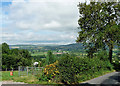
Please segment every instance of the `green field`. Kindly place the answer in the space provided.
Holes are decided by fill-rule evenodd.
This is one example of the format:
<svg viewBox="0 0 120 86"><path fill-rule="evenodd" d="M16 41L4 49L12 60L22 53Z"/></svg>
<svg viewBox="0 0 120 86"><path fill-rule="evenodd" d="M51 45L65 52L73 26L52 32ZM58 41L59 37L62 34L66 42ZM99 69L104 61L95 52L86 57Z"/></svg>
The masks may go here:
<svg viewBox="0 0 120 86"><path fill-rule="evenodd" d="M42 55L47 55L47 52L34 52L36 53L31 53L31 56L35 56Z"/></svg>
<svg viewBox="0 0 120 86"><path fill-rule="evenodd" d="M39 81L34 75L24 76L19 76L19 72L18 71L14 71L13 74L13 76L10 76L10 72L12 71L2 71L2 81L11 81L20 82L24 82L30 84L56 84L52 82L43 81Z"/></svg>

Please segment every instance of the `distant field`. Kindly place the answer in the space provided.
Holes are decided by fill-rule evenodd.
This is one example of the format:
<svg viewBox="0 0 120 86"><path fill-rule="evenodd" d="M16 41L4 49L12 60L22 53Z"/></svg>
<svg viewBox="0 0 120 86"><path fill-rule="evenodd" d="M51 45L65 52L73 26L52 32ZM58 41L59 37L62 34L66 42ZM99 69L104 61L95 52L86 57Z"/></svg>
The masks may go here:
<svg viewBox="0 0 120 86"><path fill-rule="evenodd" d="M47 55L47 52L34 52L36 53L32 53L31 56L43 55Z"/></svg>
<svg viewBox="0 0 120 86"><path fill-rule="evenodd" d="M58 53L64 52L71 53L73 53L79 57L83 56L87 56L87 54L84 50L84 52L79 51L81 52L77 52L71 51L73 52L67 51L62 51ZM47 55L47 52L33 52L35 53L31 53L31 57L32 56L45 55ZM118 51L119 53L119 50L115 48L114 50L113 48L113 55L114 57L117 53ZM55 50L51 52L55 53L53 52L57 52L59 51L55 51ZM96 52L95 54L97 54ZM109 52L109 51L108 50L108 52Z"/></svg>

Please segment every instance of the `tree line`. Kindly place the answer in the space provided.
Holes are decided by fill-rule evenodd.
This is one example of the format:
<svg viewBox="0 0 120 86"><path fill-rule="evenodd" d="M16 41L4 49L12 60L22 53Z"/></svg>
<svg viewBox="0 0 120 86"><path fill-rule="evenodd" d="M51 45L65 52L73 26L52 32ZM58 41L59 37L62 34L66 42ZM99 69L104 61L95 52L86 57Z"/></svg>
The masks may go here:
<svg viewBox="0 0 120 86"><path fill-rule="evenodd" d="M21 49L10 49L8 44L6 43L2 43L2 70L7 70L5 69L10 70L13 68L14 69L18 69L18 66L27 66L31 65L31 56L29 52L27 51L29 50Z"/></svg>

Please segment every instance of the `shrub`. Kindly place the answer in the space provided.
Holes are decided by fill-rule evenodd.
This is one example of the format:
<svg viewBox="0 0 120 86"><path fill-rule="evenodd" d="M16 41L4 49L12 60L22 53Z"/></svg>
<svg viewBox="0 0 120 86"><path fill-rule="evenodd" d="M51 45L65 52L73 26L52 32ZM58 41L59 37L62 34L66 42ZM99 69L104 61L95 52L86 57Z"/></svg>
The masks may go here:
<svg viewBox="0 0 120 86"><path fill-rule="evenodd" d="M60 77L59 77L61 81L62 82L67 84L78 83L78 80L76 76L79 72L80 71L79 68L79 61L78 63L79 59L80 58L74 57L69 56L71 55L66 54L64 55L60 58L60 59L58 63L58 69L60 73Z"/></svg>
<svg viewBox="0 0 120 86"><path fill-rule="evenodd" d="M109 60L104 61L102 58L100 61L100 58L86 58L88 57L84 58L81 58L73 57L67 54L62 57L60 59L58 63L58 69L60 73L60 78L61 82L68 84L74 84L78 83L78 78L80 75L87 74L88 77L95 77L93 76L92 76L94 72L95 73L98 72L102 70L111 70L113 66L111 64L109 61Z"/></svg>
<svg viewBox="0 0 120 86"><path fill-rule="evenodd" d="M45 73L38 73L36 76L39 81L47 81L47 77L43 74Z"/></svg>
<svg viewBox="0 0 120 86"><path fill-rule="evenodd" d="M52 80L50 79L57 77L55 76L59 74L59 72L57 68L58 61L57 61L52 64L46 65L46 66L43 72L44 72L45 77L47 77L47 80Z"/></svg>
<svg viewBox="0 0 120 86"><path fill-rule="evenodd" d="M104 61L108 60L108 54L106 50L101 50L103 51L99 51L97 55L97 59L98 57L99 59Z"/></svg>
<svg viewBox="0 0 120 86"><path fill-rule="evenodd" d="M119 56L115 56L113 59L113 63L114 67L115 70L120 71L120 57Z"/></svg>

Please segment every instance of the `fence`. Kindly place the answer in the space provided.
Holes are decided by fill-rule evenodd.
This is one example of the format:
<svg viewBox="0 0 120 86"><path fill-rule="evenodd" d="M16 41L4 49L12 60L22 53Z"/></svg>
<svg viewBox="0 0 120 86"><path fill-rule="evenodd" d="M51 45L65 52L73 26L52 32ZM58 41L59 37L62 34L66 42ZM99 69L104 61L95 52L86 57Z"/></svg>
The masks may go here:
<svg viewBox="0 0 120 86"><path fill-rule="evenodd" d="M43 71L43 67L30 67L20 66L18 67L19 73L18 71L20 77L21 76L25 76L32 75L36 75Z"/></svg>

